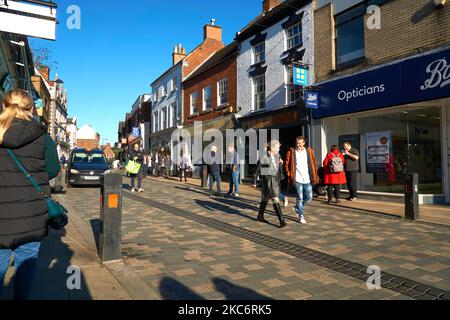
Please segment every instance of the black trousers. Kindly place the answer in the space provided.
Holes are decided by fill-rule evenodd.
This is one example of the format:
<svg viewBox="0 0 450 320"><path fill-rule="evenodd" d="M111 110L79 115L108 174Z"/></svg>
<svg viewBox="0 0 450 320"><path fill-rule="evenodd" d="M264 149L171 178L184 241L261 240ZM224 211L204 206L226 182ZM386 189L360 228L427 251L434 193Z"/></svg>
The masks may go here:
<svg viewBox="0 0 450 320"><path fill-rule="evenodd" d="M357 183L358 171L347 171L345 172L347 181L347 185L349 192L349 197L352 198L356 198L357 196Z"/></svg>
<svg viewBox="0 0 450 320"><path fill-rule="evenodd" d="M331 201L334 193L334 195L336 199L336 200L340 198L340 195L341 185L337 184L333 185L328 185L327 187L328 201ZM334 188L334 192L333 191Z"/></svg>
<svg viewBox="0 0 450 320"><path fill-rule="evenodd" d="M184 177L185 181L187 181L187 177L186 173L187 169L185 167L184 169L180 168L179 171L179 177L181 182L183 177Z"/></svg>

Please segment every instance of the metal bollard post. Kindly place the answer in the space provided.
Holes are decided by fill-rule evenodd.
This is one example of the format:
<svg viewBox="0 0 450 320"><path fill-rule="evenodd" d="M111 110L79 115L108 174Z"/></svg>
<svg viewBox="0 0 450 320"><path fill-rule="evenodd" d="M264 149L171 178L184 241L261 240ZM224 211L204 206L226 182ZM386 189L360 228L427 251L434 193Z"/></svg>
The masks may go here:
<svg viewBox="0 0 450 320"><path fill-rule="evenodd" d="M413 220L419 219L419 193L418 188L419 178L417 173L404 173L405 193L404 197L405 199L405 218Z"/></svg>
<svg viewBox="0 0 450 320"><path fill-rule="evenodd" d="M114 172L109 174L105 174L102 178L101 193L100 226L99 249L99 254L102 261L111 261L121 259L122 229L122 175Z"/></svg>

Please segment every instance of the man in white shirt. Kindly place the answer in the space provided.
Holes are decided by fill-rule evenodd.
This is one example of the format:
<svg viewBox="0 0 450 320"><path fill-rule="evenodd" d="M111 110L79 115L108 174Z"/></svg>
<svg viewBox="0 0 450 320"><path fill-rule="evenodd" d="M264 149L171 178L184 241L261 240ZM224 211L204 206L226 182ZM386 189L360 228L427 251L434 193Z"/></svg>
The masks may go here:
<svg viewBox="0 0 450 320"><path fill-rule="evenodd" d="M287 153L285 165L285 170L287 174L289 183L290 185L294 186L297 194L296 201L296 206L293 208L298 216L300 224L306 224L306 220L304 217L304 206L311 201L313 196L312 187L313 184L317 184L318 180L317 173L313 150L309 147L305 147L306 139L300 136L296 138L296 144L294 148L290 148Z"/></svg>

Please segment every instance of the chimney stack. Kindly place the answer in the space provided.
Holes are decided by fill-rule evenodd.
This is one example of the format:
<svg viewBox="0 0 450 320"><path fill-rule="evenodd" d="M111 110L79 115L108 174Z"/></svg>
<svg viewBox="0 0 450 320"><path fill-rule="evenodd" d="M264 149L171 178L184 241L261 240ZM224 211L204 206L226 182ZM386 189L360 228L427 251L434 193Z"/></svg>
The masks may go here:
<svg viewBox="0 0 450 320"><path fill-rule="evenodd" d="M186 51L182 44L180 44L174 47L174 51L172 55L173 57L173 65L177 64L180 61L186 57Z"/></svg>
<svg viewBox="0 0 450 320"><path fill-rule="evenodd" d="M221 27L216 25L215 23L215 19L211 19L210 23L205 25L204 28L204 41L208 39L216 40L217 41L222 42L222 29Z"/></svg>
<svg viewBox="0 0 450 320"><path fill-rule="evenodd" d="M263 13L265 13L269 11L280 3L280 1L278 0L263 0Z"/></svg>

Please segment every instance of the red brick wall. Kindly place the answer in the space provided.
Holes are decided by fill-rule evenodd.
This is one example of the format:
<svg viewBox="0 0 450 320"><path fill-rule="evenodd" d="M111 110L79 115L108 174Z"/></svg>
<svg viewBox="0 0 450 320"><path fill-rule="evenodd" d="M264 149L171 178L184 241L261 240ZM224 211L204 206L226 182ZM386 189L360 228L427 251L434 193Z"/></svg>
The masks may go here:
<svg viewBox="0 0 450 320"><path fill-rule="evenodd" d="M183 79L187 78L187 77L216 52L223 48L224 44L220 41L208 38L199 46L195 49L185 58L185 62L187 62L186 66L183 67Z"/></svg>
<svg viewBox="0 0 450 320"><path fill-rule="evenodd" d="M183 107L184 121L185 125L193 124L194 121L204 121L216 118L222 115L227 109L222 109L216 112L217 104L217 82L226 78L228 78L228 105L233 107L233 112L236 112L237 88L237 72L236 55L217 65L213 68L205 72L198 76L183 83L184 89L184 103ZM211 86L211 96L212 104L211 111L203 114L203 88L208 86ZM195 92L198 92L198 106L199 114L198 116L190 117L190 95Z"/></svg>

